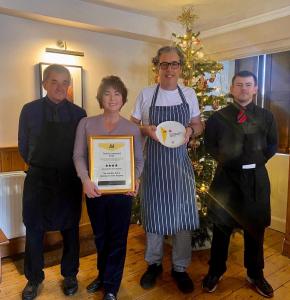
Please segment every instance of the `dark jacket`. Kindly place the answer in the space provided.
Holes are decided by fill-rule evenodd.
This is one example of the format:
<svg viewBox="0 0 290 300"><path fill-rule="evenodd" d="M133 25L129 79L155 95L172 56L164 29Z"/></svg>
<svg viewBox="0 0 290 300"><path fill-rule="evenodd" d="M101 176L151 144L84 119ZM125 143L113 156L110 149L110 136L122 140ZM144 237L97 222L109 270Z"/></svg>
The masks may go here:
<svg viewBox="0 0 290 300"><path fill-rule="evenodd" d="M276 124L274 119L272 113L265 109L258 107L254 103L250 103L246 108L247 121L241 124L237 123L237 117L239 110L236 104L231 104L212 115L208 120L206 124L205 139L206 150L218 161L218 167L209 191L208 209L214 223L219 224L223 224L235 227L240 226L249 230L269 226L271 217L270 204L270 184L265 164L275 153L277 149L277 139ZM244 169L244 165L256 164L256 168Z"/></svg>

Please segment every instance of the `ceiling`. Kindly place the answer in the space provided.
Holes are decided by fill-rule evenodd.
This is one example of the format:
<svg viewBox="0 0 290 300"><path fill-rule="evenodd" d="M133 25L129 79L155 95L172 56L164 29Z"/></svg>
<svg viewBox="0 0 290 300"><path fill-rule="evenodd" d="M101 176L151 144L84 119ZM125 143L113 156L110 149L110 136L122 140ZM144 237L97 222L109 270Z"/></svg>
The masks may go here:
<svg viewBox="0 0 290 300"><path fill-rule="evenodd" d="M190 0L165 0L161 1L151 0L82 0L82 1L133 12L149 16L168 21L177 22L177 17L182 11L183 7L193 6L198 18L195 24L195 30L203 31L238 22L242 20L271 13L276 10L280 10L290 5L290 0Z"/></svg>
<svg viewBox="0 0 290 300"><path fill-rule="evenodd" d="M68 0L13 0L0 0L0 13L22 18L85 30L135 40L163 45L171 42L172 33L183 34L184 30L178 22L177 18L185 7L193 6L195 12L198 17L193 28L194 32L200 31L200 36L206 52L213 58L222 60L290 50L290 0L163 0Z"/></svg>

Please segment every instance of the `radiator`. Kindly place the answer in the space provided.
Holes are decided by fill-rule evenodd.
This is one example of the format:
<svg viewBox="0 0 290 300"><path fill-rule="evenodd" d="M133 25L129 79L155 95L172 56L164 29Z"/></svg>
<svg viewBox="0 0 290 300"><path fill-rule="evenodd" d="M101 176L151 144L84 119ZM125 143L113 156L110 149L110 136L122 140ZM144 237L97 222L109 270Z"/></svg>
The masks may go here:
<svg viewBox="0 0 290 300"><path fill-rule="evenodd" d="M0 227L5 234L9 239L18 237L25 236L25 227L22 221L22 199L23 185L25 177L25 173L21 171L15 172L4 172L0 173Z"/></svg>

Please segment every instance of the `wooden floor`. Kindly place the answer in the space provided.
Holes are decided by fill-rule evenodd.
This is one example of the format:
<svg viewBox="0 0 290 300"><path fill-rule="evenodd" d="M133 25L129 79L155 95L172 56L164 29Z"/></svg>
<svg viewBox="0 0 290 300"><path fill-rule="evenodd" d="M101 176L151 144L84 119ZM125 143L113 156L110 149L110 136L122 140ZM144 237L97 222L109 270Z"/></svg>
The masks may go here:
<svg viewBox="0 0 290 300"><path fill-rule="evenodd" d="M164 261L164 271L155 288L150 290L143 290L139 284L140 277L146 268L146 264L143 259L144 251L144 233L142 228L137 225L132 225L130 229L125 271L120 291L119 290L118 300L146 300L201 299L264 299L255 292L245 281L245 271L243 267L243 247L242 236L237 233L232 237L227 271L215 292L211 294L204 293L201 288L201 281L207 270L208 250L198 251L192 253L192 263L189 269L189 272L195 284L195 289L193 293L188 295L184 295L178 291L170 275L170 246L166 245ZM275 290L275 295L273 299L285 300L290 299L290 263L289 259L281 255L281 251L283 234L273 230L268 229L266 233L265 244L265 275ZM3 281L0 285L0 299L21 299L21 292L26 283L26 278L18 273L13 263L10 259L6 258L3 262ZM93 280L96 275L95 260L95 255L91 255L80 259L80 271L78 276L79 282L79 290L76 295L68 298L71 299L90 299L101 300L103 296L102 292L100 291L92 295L87 293L85 288L87 284ZM45 273L46 277L40 294L37 299L41 300L58 299L68 299L62 293L60 287L62 278L59 271L59 264L57 266L46 268Z"/></svg>

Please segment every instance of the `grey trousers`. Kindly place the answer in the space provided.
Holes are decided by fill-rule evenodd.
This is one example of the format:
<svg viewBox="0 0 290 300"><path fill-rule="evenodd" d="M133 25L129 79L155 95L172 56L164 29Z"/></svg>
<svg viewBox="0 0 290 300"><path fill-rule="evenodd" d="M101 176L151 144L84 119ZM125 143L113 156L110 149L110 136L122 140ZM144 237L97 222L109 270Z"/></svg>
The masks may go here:
<svg viewBox="0 0 290 300"><path fill-rule="evenodd" d="M173 269L178 272L184 272L191 262L192 251L191 244L191 231L181 231L172 236L172 261ZM164 252L163 250L164 242L164 236L162 235L150 233L146 233L146 241L145 260L149 265L154 264L161 264Z"/></svg>

